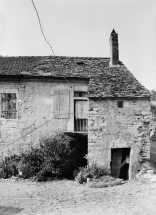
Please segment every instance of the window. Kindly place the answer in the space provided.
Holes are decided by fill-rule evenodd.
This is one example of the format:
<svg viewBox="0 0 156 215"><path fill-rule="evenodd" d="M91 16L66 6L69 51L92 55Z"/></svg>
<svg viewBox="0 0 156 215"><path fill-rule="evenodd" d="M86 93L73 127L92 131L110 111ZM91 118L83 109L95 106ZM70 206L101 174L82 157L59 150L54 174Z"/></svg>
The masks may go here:
<svg viewBox="0 0 156 215"><path fill-rule="evenodd" d="M87 101L85 100L81 101L79 100L75 100L75 114L74 118L75 124L74 122L75 131L84 132L86 132L88 129L88 123L87 108Z"/></svg>
<svg viewBox="0 0 156 215"><path fill-rule="evenodd" d="M87 93L85 92L79 92L75 91L74 93L74 97L86 97L87 95Z"/></svg>
<svg viewBox="0 0 156 215"><path fill-rule="evenodd" d="M88 108L87 104L88 102L86 96L87 98L87 92L85 91L75 91L74 94L74 98L75 96L74 101L74 130L77 132L87 132L88 130Z"/></svg>
<svg viewBox="0 0 156 215"><path fill-rule="evenodd" d="M70 99L69 92L70 94L69 90L63 89L58 89L54 90L53 109L53 114L54 118L61 119L68 119L69 117L69 103Z"/></svg>
<svg viewBox="0 0 156 215"><path fill-rule="evenodd" d="M8 119L15 119L16 117L17 110L16 99L17 101L16 97L16 93L1 93L1 118Z"/></svg>
<svg viewBox="0 0 156 215"><path fill-rule="evenodd" d="M117 101L118 108L123 108L123 101Z"/></svg>

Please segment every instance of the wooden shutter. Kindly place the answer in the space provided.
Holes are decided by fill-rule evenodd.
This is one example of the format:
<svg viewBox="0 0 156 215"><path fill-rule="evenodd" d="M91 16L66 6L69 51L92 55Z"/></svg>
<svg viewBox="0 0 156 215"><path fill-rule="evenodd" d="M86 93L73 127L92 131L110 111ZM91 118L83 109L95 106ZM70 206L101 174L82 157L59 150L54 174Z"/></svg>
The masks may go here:
<svg viewBox="0 0 156 215"><path fill-rule="evenodd" d="M53 112L54 118L58 118L59 116L59 90L54 90L53 103Z"/></svg>
<svg viewBox="0 0 156 215"><path fill-rule="evenodd" d="M12 119L16 118L16 93L2 93L1 96L2 100L0 101L2 102L1 109L1 116L7 119Z"/></svg>
<svg viewBox="0 0 156 215"><path fill-rule="evenodd" d="M54 90L53 108L54 118L56 118L60 119L65 118L65 119L69 118L69 97L70 99L69 94L69 90L64 89L60 89L58 90Z"/></svg>
<svg viewBox="0 0 156 215"><path fill-rule="evenodd" d="M60 90L60 97L59 95L60 101L60 114L63 116L60 118L69 118L69 90Z"/></svg>
<svg viewBox="0 0 156 215"><path fill-rule="evenodd" d="M12 94L8 94L8 106L9 118L16 118L16 93L10 93Z"/></svg>
<svg viewBox="0 0 156 215"><path fill-rule="evenodd" d="M7 100L6 93L2 93L1 96L2 101L1 99L2 103L1 108L1 116L5 118L6 118L6 112L8 108L7 107Z"/></svg>

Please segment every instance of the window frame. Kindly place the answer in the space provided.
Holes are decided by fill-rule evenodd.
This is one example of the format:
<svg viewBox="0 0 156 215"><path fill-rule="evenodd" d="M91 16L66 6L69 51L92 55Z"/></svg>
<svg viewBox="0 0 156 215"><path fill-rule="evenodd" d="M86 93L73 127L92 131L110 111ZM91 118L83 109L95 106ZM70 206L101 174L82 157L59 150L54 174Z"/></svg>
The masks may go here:
<svg viewBox="0 0 156 215"><path fill-rule="evenodd" d="M3 120L17 120L18 118L18 106L19 94L17 89L0 89L0 119ZM8 118L2 117L2 94L16 94L16 101L15 99L16 103L16 117L14 118Z"/></svg>
<svg viewBox="0 0 156 215"><path fill-rule="evenodd" d="M122 100L118 100L117 103L117 107L119 108L123 108L124 106L124 101Z"/></svg>
<svg viewBox="0 0 156 215"><path fill-rule="evenodd" d="M74 132L81 133L87 133L88 131L88 116L87 114L87 118L85 118L83 119L87 121L87 131L76 131L75 126L75 105L76 101L86 101L87 105L88 108L88 98L86 97L73 97L74 111L74 118L73 116L74 120ZM74 93L75 96L75 92L78 93L86 93L87 96L87 92L83 90L84 91L81 91L75 90Z"/></svg>

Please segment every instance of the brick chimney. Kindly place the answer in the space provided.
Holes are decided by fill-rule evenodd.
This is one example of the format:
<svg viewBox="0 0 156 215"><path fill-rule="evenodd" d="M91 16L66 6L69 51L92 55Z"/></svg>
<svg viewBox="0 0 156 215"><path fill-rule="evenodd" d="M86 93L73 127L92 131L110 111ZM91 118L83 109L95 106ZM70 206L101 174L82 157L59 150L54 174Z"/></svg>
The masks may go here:
<svg viewBox="0 0 156 215"><path fill-rule="evenodd" d="M110 66L113 66L118 65L119 61L119 56L118 41L118 35L115 31L114 28L110 36Z"/></svg>

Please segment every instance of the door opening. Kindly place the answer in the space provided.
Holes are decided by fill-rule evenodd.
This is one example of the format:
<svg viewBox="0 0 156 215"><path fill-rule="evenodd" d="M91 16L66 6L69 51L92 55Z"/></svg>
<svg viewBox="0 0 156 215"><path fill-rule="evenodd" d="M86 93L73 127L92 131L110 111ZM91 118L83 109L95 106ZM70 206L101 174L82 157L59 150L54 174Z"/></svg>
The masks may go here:
<svg viewBox="0 0 156 215"><path fill-rule="evenodd" d="M129 169L130 153L130 148L113 148L115 149L111 149L111 176L118 178L123 178L121 179L128 180L129 178Z"/></svg>
<svg viewBox="0 0 156 215"><path fill-rule="evenodd" d="M75 133L65 133L68 135L73 138L73 140L70 145L70 148L74 150L74 152L72 156L72 161L66 167L66 172L67 172L66 176L69 177L73 177L73 171L79 169L79 167L83 167L87 166L87 160L83 157L88 154L88 137L87 135L83 135L79 133L73 134Z"/></svg>

